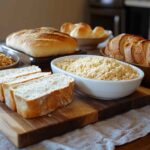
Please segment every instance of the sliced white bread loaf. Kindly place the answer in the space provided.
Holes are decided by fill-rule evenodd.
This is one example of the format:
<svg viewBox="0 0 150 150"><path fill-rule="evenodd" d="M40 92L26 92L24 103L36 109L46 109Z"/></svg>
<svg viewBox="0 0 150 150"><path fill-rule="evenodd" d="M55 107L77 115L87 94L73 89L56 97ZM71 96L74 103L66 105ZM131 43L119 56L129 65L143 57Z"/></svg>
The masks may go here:
<svg viewBox="0 0 150 150"><path fill-rule="evenodd" d="M53 74L42 78L33 80L14 87L10 90L13 92L16 105L17 111L22 117L27 118L32 118L48 114L49 113L60 107L64 106L68 104L72 101L73 90L74 84L74 79L70 77L60 74Z"/></svg>
<svg viewBox="0 0 150 150"><path fill-rule="evenodd" d="M23 76L16 78L13 79L5 82L5 83L2 84L2 87L4 94L5 103L11 110L16 111L16 104L15 104L13 92L12 93L10 89L17 85L21 84L25 82L27 82L31 80L40 78L51 74L50 72L46 72L44 73L40 72L40 73L31 74L29 75Z"/></svg>
<svg viewBox="0 0 150 150"><path fill-rule="evenodd" d="M4 102L4 95L2 87L2 84L5 82L13 80L15 78L25 75L33 74L34 73L41 72L41 69L37 66L30 66L21 68L8 69L0 71L0 101L3 102Z"/></svg>

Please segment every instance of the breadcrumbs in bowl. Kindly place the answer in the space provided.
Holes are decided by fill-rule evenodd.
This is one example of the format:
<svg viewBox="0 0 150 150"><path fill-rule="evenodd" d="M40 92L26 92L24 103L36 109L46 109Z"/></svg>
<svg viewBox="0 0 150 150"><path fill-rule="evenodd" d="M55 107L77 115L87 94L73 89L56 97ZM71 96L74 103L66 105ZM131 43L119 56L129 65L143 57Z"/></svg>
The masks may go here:
<svg viewBox="0 0 150 150"><path fill-rule="evenodd" d="M13 68L11 67L16 67L19 63L20 58L19 57L16 53L11 52L7 51L9 52L2 52L0 48L0 70L4 69Z"/></svg>
<svg viewBox="0 0 150 150"><path fill-rule="evenodd" d="M93 79L102 80L128 80L133 79L138 77L138 75L137 71L133 69L130 65L124 64L121 63L111 58L95 57L86 57L82 58L73 58L65 59L57 63L56 66L64 70L74 74L78 75L82 77Z"/></svg>
<svg viewBox="0 0 150 150"><path fill-rule="evenodd" d="M91 97L104 100L111 100L121 98L127 96L131 94L139 87L144 75L143 71L137 67L128 64L111 58L101 57L103 56L87 55L69 55L71 56L60 57L53 60L52 59L51 65L52 71L55 73L60 73L65 74L74 78L75 80L76 89L85 94Z"/></svg>

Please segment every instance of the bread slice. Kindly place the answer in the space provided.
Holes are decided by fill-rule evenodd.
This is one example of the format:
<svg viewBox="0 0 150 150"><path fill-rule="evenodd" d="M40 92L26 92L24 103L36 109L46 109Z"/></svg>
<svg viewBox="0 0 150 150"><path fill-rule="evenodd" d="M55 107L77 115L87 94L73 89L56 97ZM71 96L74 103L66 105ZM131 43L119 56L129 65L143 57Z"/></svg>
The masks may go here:
<svg viewBox="0 0 150 150"><path fill-rule="evenodd" d="M0 71L0 101L3 102L4 102L4 95L3 91L2 86L3 83L14 79L14 78L29 74L38 73L36 72L41 72L41 69L37 66L30 66L21 68L8 69Z"/></svg>
<svg viewBox="0 0 150 150"><path fill-rule="evenodd" d="M150 40L146 40L142 43L143 45L143 49L145 53L145 63L146 65L144 66L150 66Z"/></svg>
<svg viewBox="0 0 150 150"><path fill-rule="evenodd" d="M134 63L141 64L139 65L144 65L145 67L146 63L146 48L143 47L145 42L144 41L146 40L141 41L143 40L139 41L132 45L132 49L131 47L132 51L131 49L133 60L134 58Z"/></svg>
<svg viewBox="0 0 150 150"><path fill-rule="evenodd" d="M123 50L124 51L125 61L130 63L134 63L134 60L132 54L132 46L139 42L145 40L141 37L137 36L130 36L132 37L128 37L130 38L125 42Z"/></svg>
<svg viewBox="0 0 150 150"><path fill-rule="evenodd" d="M40 73L30 74L32 75L23 76L16 78L13 79L5 82L2 86L4 94L5 103L11 110L16 111L16 106L13 93L10 89L17 85L21 84L22 83L27 82L31 80L40 78L44 76L50 75L52 73L48 72L44 72L46 73L41 72Z"/></svg>
<svg viewBox="0 0 150 150"><path fill-rule="evenodd" d="M14 93L14 97L16 104L17 111L22 117L27 118L31 118L40 116L45 115L51 112L60 107L64 106L68 104L72 101L73 90L74 84L74 79L70 77L60 74L53 74L51 75L30 81L14 87L10 90Z"/></svg>
<svg viewBox="0 0 150 150"><path fill-rule="evenodd" d="M111 56L112 57L120 60L124 60L124 55L121 54L119 48L120 48L119 45L121 38L126 34L122 33L124 34L121 34L117 36L116 37L111 39L108 44L108 47L109 53Z"/></svg>

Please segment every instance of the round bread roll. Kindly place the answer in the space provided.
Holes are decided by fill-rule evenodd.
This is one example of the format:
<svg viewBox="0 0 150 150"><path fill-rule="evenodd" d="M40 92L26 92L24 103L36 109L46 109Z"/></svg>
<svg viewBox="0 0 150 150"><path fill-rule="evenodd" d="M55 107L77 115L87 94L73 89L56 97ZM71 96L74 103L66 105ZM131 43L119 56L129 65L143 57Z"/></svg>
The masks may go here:
<svg viewBox="0 0 150 150"><path fill-rule="evenodd" d="M70 33L71 36L77 38L91 38L92 34L92 30L90 26L88 24L84 23L77 23L79 24L74 24L74 25L73 29Z"/></svg>
<svg viewBox="0 0 150 150"><path fill-rule="evenodd" d="M70 32L71 32L74 25L75 24L69 23L65 23L61 26L60 31L64 33L70 34Z"/></svg>
<svg viewBox="0 0 150 150"><path fill-rule="evenodd" d="M100 26L96 26L93 30L93 37L95 38L99 38L104 37L106 33L105 32L104 28Z"/></svg>

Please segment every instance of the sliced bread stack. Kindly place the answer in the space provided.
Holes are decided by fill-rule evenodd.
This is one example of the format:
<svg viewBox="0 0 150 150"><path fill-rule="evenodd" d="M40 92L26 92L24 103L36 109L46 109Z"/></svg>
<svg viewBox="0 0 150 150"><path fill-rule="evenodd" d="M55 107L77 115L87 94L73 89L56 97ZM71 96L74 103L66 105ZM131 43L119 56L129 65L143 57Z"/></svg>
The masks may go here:
<svg viewBox="0 0 150 150"><path fill-rule="evenodd" d="M150 41L138 36L129 34L121 34L111 39L108 43L104 51L104 52L107 56L112 57L117 59L127 61L125 62L133 63L145 66L150 66Z"/></svg>
<svg viewBox="0 0 150 150"><path fill-rule="evenodd" d="M49 113L60 107L62 107L68 104L72 101L73 90L74 84L74 79L70 77L60 74L52 74L49 72L41 72L40 68L36 66L30 66L28 67L16 69L11 69L3 71L0 72L0 76L2 76L3 80L1 80L0 85L1 89L0 94L2 97L1 101L5 103L10 109L18 112L22 117L27 118L32 118L48 114Z"/></svg>

